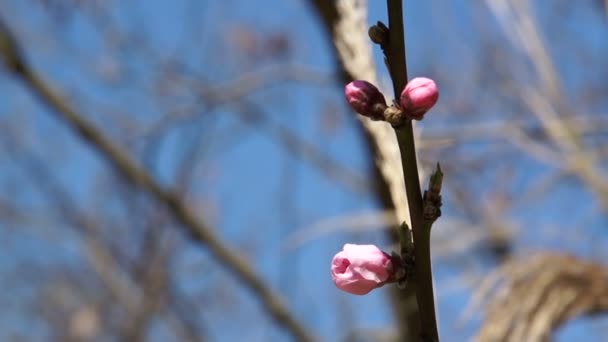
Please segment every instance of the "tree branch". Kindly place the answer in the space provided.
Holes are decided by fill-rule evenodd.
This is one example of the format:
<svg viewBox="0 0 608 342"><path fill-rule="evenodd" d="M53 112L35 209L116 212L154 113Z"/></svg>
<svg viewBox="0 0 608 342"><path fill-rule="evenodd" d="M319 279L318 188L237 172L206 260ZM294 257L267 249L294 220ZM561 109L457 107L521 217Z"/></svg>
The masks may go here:
<svg viewBox="0 0 608 342"><path fill-rule="evenodd" d="M370 43L367 37L366 1L340 0L336 1L310 0L311 4L320 16L328 34L333 41L334 51L341 68L342 82L347 83L355 79L361 79L378 85ZM358 116L370 154L375 162L374 167L375 178L378 184L377 188L377 195L385 210L395 210L397 222L409 221L408 207L398 144L394 131L391 126L383 122L370 121L366 118ZM396 286L392 289L391 293L395 311L397 317L400 341L414 341L420 338L420 321L416 293L417 284L413 281L408 284L405 290L399 290ZM398 244L397 226L393 226L389 233L392 241Z"/></svg>
<svg viewBox="0 0 608 342"><path fill-rule="evenodd" d="M435 313L430 250L430 224L426 224L423 215L423 202L422 198L417 164L412 122L408 121L401 126L394 127L399 146L412 229L416 267L415 268L414 280L417 286L416 293L420 315L421 337L424 340L438 341L438 334ZM404 37L402 0L387 0L389 23L389 37L387 55L389 69L393 83L395 98L399 98L401 92L407 82L407 72Z"/></svg>

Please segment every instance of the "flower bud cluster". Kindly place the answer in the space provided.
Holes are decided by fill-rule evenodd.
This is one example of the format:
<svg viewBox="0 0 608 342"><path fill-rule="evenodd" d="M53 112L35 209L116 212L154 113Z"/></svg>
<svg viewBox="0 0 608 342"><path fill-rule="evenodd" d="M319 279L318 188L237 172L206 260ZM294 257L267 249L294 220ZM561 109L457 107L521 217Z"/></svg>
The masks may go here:
<svg viewBox="0 0 608 342"><path fill-rule="evenodd" d="M357 295L365 295L374 289L389 283L395 283L399 286L404 286L409 276L408 274L411 262L406 256L390 255L384 252L374 245L365 245L345 244L342 251L334 256L331 266L331 274L336 287L346 292ZM391 105L387 105L385 98L378 88L369 82L361 80L356 80L345 85L345 92L346 100L354 111L373 120L383 120L397 127L410 120L422 120L424 116L436 103L438 99L438 88L433 80L425 77L417 77L408 82L402 91L398 100ZM382 31L369 31L373 39L383 40Z"/></svg>
<svg viewBox="0 0 608 342"><path fill-rule="evenodd" d="M345 96L351 108L360 114L374 120L384 120L394 125L398 125L408 120L422 120L424 116L437 102L439 95L438 89L435 83L432 79L423 77L417 77L408 82L401 94L398 102L388 107L384 97L377 87L366 81L360 80L356 80L346 85L345 90Z"/></svg>

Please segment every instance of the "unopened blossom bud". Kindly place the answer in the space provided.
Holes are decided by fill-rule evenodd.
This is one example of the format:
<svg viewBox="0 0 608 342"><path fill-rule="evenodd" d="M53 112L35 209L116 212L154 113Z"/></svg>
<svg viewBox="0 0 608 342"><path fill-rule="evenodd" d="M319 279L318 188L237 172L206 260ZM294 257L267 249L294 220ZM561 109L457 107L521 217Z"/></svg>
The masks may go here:
<svg viewBox="0 0 608 342"><path fill-rule="evenodd" d="M413 78L410 82L409 81L403 90L400 97L400 105L406 117L417 120L421 120L426 112L434 106L438 99L439 94L438 89L434 81L431 79L423 77Z"/></svg>
<svg viewBox="0 0 608 342"><path fill-rule="evenodd" d="M381 92L372 84L366 81L360 80L355 80L345 86L345 93L346 99L352 109L362 115L374 120L383 120L383 113L387 106L385 99Z"/></svg>
<svg viewBox="0 0 608 342"><path fill-rule="evenodd" d="M388 42L388 36L389 30L387 26L383 23L379 21L378 21L376 25L371 26L368 31L368 34L370 38L375 44L380 44L378 45L385 46Z"/></svg>
<svg viewBox="0 0 608 342"><path fill-rule="evenodd" d="M369 293L372 290L385 284L390 279L394 269L391 259L391 257L374 245L365 245L345 244L342 251L336 254L332 261L331 271L333 280L336 286L340 289L351 294L362 295Z"/></svg>

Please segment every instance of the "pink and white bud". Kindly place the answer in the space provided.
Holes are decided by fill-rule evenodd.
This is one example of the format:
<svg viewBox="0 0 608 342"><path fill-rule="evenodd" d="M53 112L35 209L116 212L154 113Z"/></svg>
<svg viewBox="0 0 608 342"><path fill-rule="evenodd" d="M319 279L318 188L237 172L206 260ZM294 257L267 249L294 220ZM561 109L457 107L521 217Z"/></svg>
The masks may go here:
<svg viewBox="0 0 608 342"><path fill-rule="evenodd" d="M390 256L374 245L365 245L345 244L342 251L336 254L332 261L331 272L334 283L340 289L346 292L357 295L363 295L368 293L372 290L383 285L390 279L394 269Z"/></svg>
<svg viewBox="0 0 608 342"><path fill-rule="evenodd" d="M345 93L346 99L352 109L362 115L374 120L383 120L383 113L387 106L385 99L381 92L372 84L366 81L360 80L355 80L345 86Z"/></svg>
<svg viewBox="0 0 608 342"><path fill-rule="evenodd" d="M439 94L438 89L434 81L431 79L423 77L418 77L409 81L403 90L400 97L400 105L405 116L411 119L420 120L424 117L424 114L434 106L438 100Z"/></svg>

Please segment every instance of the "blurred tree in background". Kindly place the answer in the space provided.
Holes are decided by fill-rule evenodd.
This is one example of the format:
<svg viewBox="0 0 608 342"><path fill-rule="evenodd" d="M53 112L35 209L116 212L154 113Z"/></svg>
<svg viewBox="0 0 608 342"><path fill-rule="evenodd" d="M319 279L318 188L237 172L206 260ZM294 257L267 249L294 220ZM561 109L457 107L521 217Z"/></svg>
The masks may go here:
<svg viewBox="0 0 608 342"><path fill-rule="evenodd" d="M386 20L385 2L354 0L223 1L9 0L0 3L0 48L5 62L0 74L0 341L235 341L277 341L299 339L338 341L402 341L408 307L390 285L361 298L340 293L330 281L329 261L345 242L375 243L391 249L395 224L403 217L400 171L393 162L396 146L383 123L372 124L351 112L344 103L342 88L352 78L375 80L390 94L390 82L378 49L373 48L366 35L368 24ZM608 187L608 1L572 1L490 0L473 2L404 1L409 75L433 77L441 89L439 104L416 126L418 154L425 179L436 160L444 167L444 214L434 226L432 248L437 306L442 340L519 341L606 339L608 322L599 314L608 310L607 228Z"/></svg>

